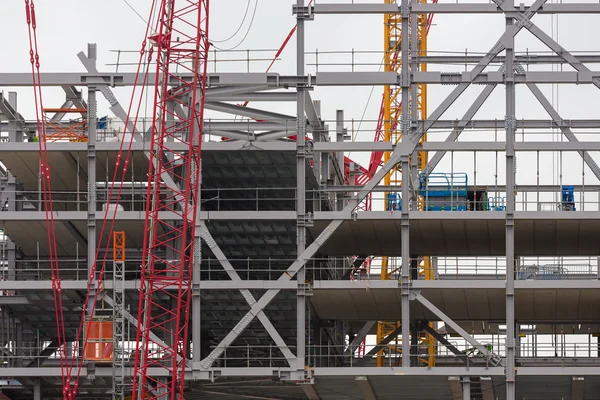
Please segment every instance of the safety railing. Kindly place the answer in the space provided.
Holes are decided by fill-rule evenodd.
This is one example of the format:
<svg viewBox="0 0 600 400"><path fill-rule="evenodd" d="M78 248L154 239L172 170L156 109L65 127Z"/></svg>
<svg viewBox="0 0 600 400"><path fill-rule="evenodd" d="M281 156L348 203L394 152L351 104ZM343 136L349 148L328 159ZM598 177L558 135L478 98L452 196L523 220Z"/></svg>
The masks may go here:
<svg viewBox="0 0 600 400"><path fill-rule="evenodd" d="M211 47L208 57L208 70L212 73L217 72L221 73L232 72L260 72L264 73L268 66L274 61L281 60L275 57L280 49L231 49L221 48L216 41ZM139 51L119 49L114 49L109 51L114 55L114 60L105 65L118 72L133 72L138 65ZM151 66L155 64L152 61Z"/></svg>
<svg viewBox="0 0 600 400"><path fill-rule="evenodd" d="M424 280L426 268L431 268L436 280L505 280L507 271L505 259L500 257L430 257L426 263L423 258L411 259L411 279ZM600 279L597 257L558 257L554 258L528 257L519 259L516 267L508 269L514 273L515 280L595 280ZM231 265L241 280L276 280L286 273L296 259L291 257L253 258L230 258L222 260L206 255L201 262L201 278L205 281L229 280L230 276L222 265ZM340 280L356 282L381 280L382 262L381 257L316 257L308 259L305 265L307 277L310 281ZM7 260L0 258L0 279L17 281L46 280L51 279L52 271L49 260L42 257L36 259L16 260L13 267L9 267ZM61 258L58 262L61 280L86 280L88 268L86 258ZM139 279L141 260L139 256L126 259L125 272L126 280ZM388 280L399 280L402 273L401 257L388 257L387 272ZM106 261L104 280L112 279L113 270L111 256ZM98 269L102 265L103 259L97 261Z"/></svg>
<svg viewBox="0 0 600 400"><path fill-rule="evenodd" d="M590 335L568 335L568 337L564 335L528 335L524 338L520 338L520 342L517 346L517 356L523 359L539 358L572 359L582 359L589 358L597 359L600 364L600 355L598 341Z"/></svg>
<svg viewBox="0 0 600 400"><path fill-rule="evenodd" d="M4 268L0 274L0 277L4 277L8 281L36 281L51 280L52 276L52 268L49 260L44 258L39 259L17 260L14 261L14 268ZM88 271L87 260L84 258L63 258L58 260L59 271L61 280L88 280ZM141 259L132 258L125 261L125 276L127 280L140 279L140 271ZM104 270L104 280L112 280L113 276L113 263L112 254L107 258ZM103 264L103 259L97 260L97 276L99 276L100 269Z"/></svg>

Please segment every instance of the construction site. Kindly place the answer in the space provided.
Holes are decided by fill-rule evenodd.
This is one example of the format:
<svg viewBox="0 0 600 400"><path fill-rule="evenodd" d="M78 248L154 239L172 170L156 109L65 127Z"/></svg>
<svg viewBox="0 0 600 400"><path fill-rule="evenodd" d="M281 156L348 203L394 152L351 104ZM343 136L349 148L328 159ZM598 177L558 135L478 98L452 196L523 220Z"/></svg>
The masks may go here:
<svg viewBox="0 0 600 400"><path fill-rule="evenodd" d="M106 36L81 33L87 18L70 17L84 45L72 53L62 35L59 7L25 0L5 10L18 44L6 44L0 76L0 400L148 399L225 400L600 400L600 146L600 44L600 2L533 0L519 4L503 0L233 0L116 0L113 12L133 21L130 26L115 22ZM108 48L120 38L139 47ZM82 1L79 11L103 17Z"/></svg>

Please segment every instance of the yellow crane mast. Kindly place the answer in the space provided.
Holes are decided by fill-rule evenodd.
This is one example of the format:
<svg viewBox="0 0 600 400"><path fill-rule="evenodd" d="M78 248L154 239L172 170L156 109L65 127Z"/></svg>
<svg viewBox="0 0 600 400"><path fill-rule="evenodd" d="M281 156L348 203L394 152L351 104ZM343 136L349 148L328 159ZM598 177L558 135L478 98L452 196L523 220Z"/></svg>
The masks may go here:
<svg viewBox="0 0 600 400"><path fill-rule="evenodd" d="M384 72L395 72L400 73L402 63L400 48L403 33L401 27L402 19L400 14L384 14ZM393 87L388 85L384 87L383 104L384 108L383 119L384 141L396 144L400 141L402 136L400 120L402 114L401 89L398 85ZM411 49L411 54L415 54L416 50L423 57L427 52L427 41L428 19L427 14L420 14L417 19L417 37L418 49ZM410 99L417 102L417 110L419 119L423 120L427 119L427 88L425 84L419 84L417 90L417 99ZM401 268L396 257L382 257L381 280L390 279ZM400 326L400 321L379 321L377 325L377 344ZM428 333L421 341L421 345L428 347L428 357L420 360L428 366L435 366L435 341ZM396 192L384 192L384 202L386 210L392 212L399 209L401 202ZM399 164L384 177L384 185L388 186L392 185L397 186L402 184L400 166ZM426 279L435 279L429 257L424 257L419 264L419 273ZM417 169L421 171L428 165L427 152L418 152ZM400 353L400 337L396 337L388 346L387 351ZM377 367L385 366L386 349L384 348L377 353ZM389 161L392 152L386 152L382 155L384 164ZM425 71L427 67L426 62L419 65L420 70ZM397 0L384 0L384 4L395 4ZM426 133L421 140L427 141ZM419 207L424 206L420 200ZM428 0L418 0L423 3Z"/></svg>

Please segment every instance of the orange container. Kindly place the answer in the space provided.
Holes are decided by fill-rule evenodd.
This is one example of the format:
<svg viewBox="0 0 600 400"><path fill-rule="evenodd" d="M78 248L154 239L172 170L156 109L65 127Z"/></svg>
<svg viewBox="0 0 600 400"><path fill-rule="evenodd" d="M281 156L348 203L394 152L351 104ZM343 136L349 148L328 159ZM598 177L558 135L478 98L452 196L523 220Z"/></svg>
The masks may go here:
<svg viewBox="0 0 600 400"><path fill-rule="evenodd" d="M113 360L113 322L109 320L95 320L86 322L86 330L88 333L85 355L85 359L87 360L108 362Z"/></svg>

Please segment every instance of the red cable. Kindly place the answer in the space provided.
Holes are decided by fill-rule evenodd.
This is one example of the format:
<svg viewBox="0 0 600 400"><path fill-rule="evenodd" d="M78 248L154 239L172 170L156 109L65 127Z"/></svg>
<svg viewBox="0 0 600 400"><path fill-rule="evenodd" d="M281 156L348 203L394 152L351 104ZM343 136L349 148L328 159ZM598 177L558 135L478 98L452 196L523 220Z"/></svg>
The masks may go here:
<svg viewBox="0 0 600 400"><path fill-rule="evenodd" d="M122 165L122 171L119 186L109 230L103 258L97 281L98 288L102 286L109 249L116 218L119 203L123 190L123 183L125 179L129 164L134 133L139 117L144 92L147 85L148 74L153 54L153 48L147 49L147 40L151 27L148 22L142 45L132 93L125 122L124 137L121 141L115 164L115 169L108 196L102 224L98 238L102 239L108 220L108 216L119 169ZM97 261L101 247L101 239L97 245L92 271L88 279L87 291L79 327L77 333L77 339L81 337L87 309L90 299L91 286L97 271ZM141 67L145 64L147 69L143 73L144 77L137 106L135 110L135 117L132 124L133 128L129 140L125 157L123 157L123 150L125 142L125 135L128 125L131 121L131 116L139 80L141 73ZM83 350L77 366L77 371L70 395L75 398L85 355L89 333L90 325L87 325L84 337ZM89 319L93 317L100 291L97 290L92 301ZM67 375L70 380L76 360L74 355ZM153 0L150 12L152 16L157 0ZM147 52L147 59L144 63L144 57Z"/></svg>
<svg viewBox="0 0 600 400"><path fill-rule="evenodd" d="M65 335L60 276L58 266L54 218L52 207L52 198L50 180L50 170L47 153L45 125L42 120L43 101L41 87L39 55L37 45L35 5L33 0L25 0L26 18L28 28L29 50L32 73L36 119L40 160L40 176L42 183L46 225L47 229L48 249L51 272L56 323L58 348L63 386L64 388L66 382L64 353L65 349L64 343Z"/></svg>

